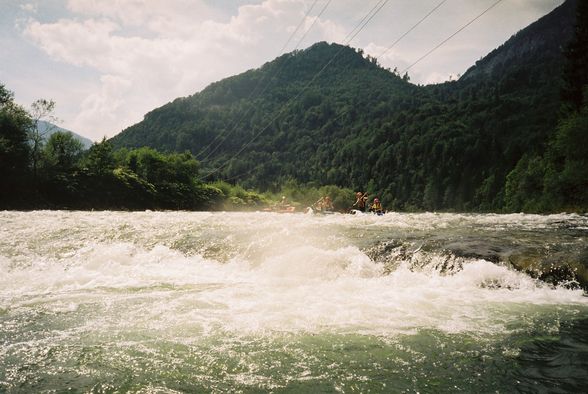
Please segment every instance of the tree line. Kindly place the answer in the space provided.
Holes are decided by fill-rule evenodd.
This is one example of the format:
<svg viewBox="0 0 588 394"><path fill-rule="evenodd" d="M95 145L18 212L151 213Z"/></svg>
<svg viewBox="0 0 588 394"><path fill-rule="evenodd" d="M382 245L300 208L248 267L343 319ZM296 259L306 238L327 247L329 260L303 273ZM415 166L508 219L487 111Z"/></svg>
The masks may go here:
<svg viewBox="0 0 588 394"><path fill-rule="evenodd" d="M56 132L47 137L38 127L38 122L52 113L55 103L47 100L37 100L29 111L14 102L13 95L4 85L0 85L0 165L3 169L3 175L0 179L0 209L53 209L57 208L74 209L213 209L222 207L226 199L230 198L231 189L225 190L203 183L198 178L199 164L191 153L162 153L147 147L135 149L114 149L113 145L105 139L84 150L81 142L70 133ZM261 198L249 199L248 204L253 206L261 202Z"/></svg>

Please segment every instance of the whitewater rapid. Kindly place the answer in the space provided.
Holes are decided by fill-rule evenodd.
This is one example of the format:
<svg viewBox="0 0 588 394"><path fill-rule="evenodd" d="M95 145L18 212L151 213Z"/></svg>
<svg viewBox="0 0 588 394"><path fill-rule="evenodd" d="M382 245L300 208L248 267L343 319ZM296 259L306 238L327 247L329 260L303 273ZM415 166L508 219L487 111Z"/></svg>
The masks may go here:
<svg viewBox="0 0 588 394"><path fill-rule="evenodd" d="M562 220L586 221L576 216L554 217L519 215L502 216L418 215L388 215L384 217L340 215L325 217L260 213L193 213L151 212L129 213L103 212L30 212L26 213L3 213L0 253L0 307L4 315L23 313L31 309L45 313L64 313L86 308L84 324L89 327L114 325L147 327L155 330L199 332L203 335L220 330L242 335L282 332L326 332L389 335L414 332L420 329L435 329L450 333L467 332L482 336L508 332L523 310L539 311L544 306L586 307L588 301L582 291L550 286L504 265L480 259L460 259L460 268L451 272L441 270L434 260L443 258L431 251L427 257L415 242L411 255L397 257L393 270L367 256L366 251L370 246L402 233L413 236L418 231L444 231L457 225L462 227L491 226L501 232L511 229L544 229ZM426 261L424 266L415 265L415 261Z"/></svg>

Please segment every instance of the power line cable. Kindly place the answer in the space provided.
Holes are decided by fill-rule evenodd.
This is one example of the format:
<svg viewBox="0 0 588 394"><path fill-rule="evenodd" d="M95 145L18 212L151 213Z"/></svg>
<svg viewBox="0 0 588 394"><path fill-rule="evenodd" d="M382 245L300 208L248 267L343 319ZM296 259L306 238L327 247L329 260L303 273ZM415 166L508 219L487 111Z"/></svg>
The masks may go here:
<svg viewBox="0 0 588 394"><path fill-rule="evenodd" d="M357 26L361 25L357 32L356 32L346 41L344 45L348 45L365 27L382 8L387 4L389 0L380 0L372 9L368 15L371 13L371 15L367 19L367 21L365 17L361 20L365 21L362 26L361 23L355 27L352 31L353 32L356 28L357 30ZM347 38L350 34L349 34L345 37Z"/></svg>
<svg viewBox="0 0 588 394"><path fill-rule="evenodd" d="M403 34L390 45L385 51L376 58L377 59L383 56L396 45L411 32L442 6L447 0L443 0L439 3L424 16ZM333 120L336 120L349 111L349 109L345 109L336 116ZM364 19L368 16L366 15Z"/></svg>
<svg viewBox="0 0 588 394"><path fill-rule="evenodd" d="M372 7L368 13L363 16L363 17L355 26L345 37L345 38L341 41L346 42L347 40L353 33L372 13L381 2L383 0L378 0L376 4Z"/></svg>
<svg viewBox="0 0 588 394"><path fill-rule="evenodd" d="M301 42L305 39L308 33L310 32L317 21L322 15L326 9L330 4L333 0L328 0L323 7L319 13L313 20L313 21L310 26L305 32L302 36L297 43L297 44L294 49L296 49L300 46Z"/></svg>
<svg viewBox="0 0 588 394"><path fill-rule="evenodd" d="M242 177L251 173L257 169L257 167L255 167L243 173L224 179L224 181L229 182L235 179L238 179ZM341 112L334 118L327 121L333 122L337 121L337 120L348 112L348 110L345 110Z"/></svg>
<svg viewBox="0 0 588 394"><path fill-rule="evenodd" d="M240 150L223 164L205 175L205 176L198 178L201 180L219 171L237 157L261 135L285 110L290 105L300 97L306 90L331 63L332 63L345 47L346 46L342 46L335 54L311 79L300 91L296 96L288 101L271 120L270 122L250 139ZM347 40L346 45L360 33L389 0L380 0L368 13L369 17L364 17L356 27L352 31L358 30Z"/></svg>
<svg viewBox="0 0 588 394"><path fill-rule="evenodd" d="M295 29L290 35L287 41L282 47L278 53L282 53L300 29L312 11L319 0L314 0L311 6L307 11ZM222 132L218 133L214 139L197 153L196 156L197 157L201 155L205 152L223 136L227 129L224 129ZM250 100L253 96L261 84L261 80L249 93L246 100ZM247 110L231 128L230 134L234 131L237 126L244 118L248 112ZM201 161L208 159L212 153L217 150L220 145L213 149L213 151L208 153L208 155L203 159ZM311 26L303 36L304 38L310 29L314 24L314 20ZM271 81L273 74L265 78ZM264 92L269 85L269 81L268 84L264 90L260 94ZM326 7L326 6L321 10L321 15ZM329 0L327 5L332 1Z"/></svg>
<svg viewBox="0 0 588 394"><path fill-rule="evenodd" d="M448 0L443 0L428 13L423 17L407 31L403 34L382 53L377 57L377 59L381 58L405 37L410 33L417 27L432 14L446 2Z"/></svg>
<svg viewBox="0 0 588 394"><path fill-rule="evenodd" d="M234 155L222 165L200 178L203 179L219 171L237 157L260 135L284 112L287 107L299 98L316 79L335 59L346 46L342 46L339 50L313 77L301 90L294 98L290 99L272 119L267 125L256 134ZM380 0L370 11L367 15L371 15L367 19L364 17L356 27L352 31L358 30L347 41L346 45L362 31L372 19L389 0ZM359 30L357 26L361 26Z"/></svg>
<svg viewBox="0 0 588 394"><path fill-rule="evenodd" d="M292 39L296 34L300 28L304 23L314 8L318 1L319 0L315 0L311 6L307 11L304 16L299 23L296 28L290 36L286 43L283 46L278 53L282 53L286 48Z"/></svg>
<svg viewBox="0 0 588 394"><path fill-rule="evenodd" d="M436 46L430 50L401 72L404 73L424 59L451 39L462 31L493 8L504 0L497 0L493 4L463 26L451 35Z"/></svg>
<svg viewBox="0 0 588 394"><path fill-rule="evenodd" d="M235 131L237 127L245 117L251 110L247 110L239 119L234 125L234 126L225 138L225 139L218 144L213 150L209 152L207 156L200 161L205 161L223 144L227 137ZM296 45L295 49L297 49L300 44L305 37L312 28L317 20L324 12L332 0L328 0L323 7L319 13L314 19L310 27L306 31ZM263 89L258 95L262 95L269 87L273 78L278 75L284 65L283 61L277 68L268 78L268 82ZM250 98L248 96L248 101Z"/></svg>

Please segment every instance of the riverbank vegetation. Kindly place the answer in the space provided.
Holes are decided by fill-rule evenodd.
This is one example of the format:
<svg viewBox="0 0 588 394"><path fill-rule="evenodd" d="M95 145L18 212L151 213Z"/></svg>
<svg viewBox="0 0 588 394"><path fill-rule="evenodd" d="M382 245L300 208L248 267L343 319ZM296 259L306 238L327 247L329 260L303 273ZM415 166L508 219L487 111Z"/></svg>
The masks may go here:
<svg viewBox="0 0 588 394"><path fill-rule="evenodd" d="M37 124L43 116L48 116L54 107L53 101L38 100L29 112L14 102L12 93L0 84L0 165L4 172L0 180L0 209L113 209L136 210L150 209L197 210L263 210L278 206L282 196L286 196L291 204L301 210L310 205L323 195L331 194L339 211L351 204L353 196L351 191L332 186L319 187L298 185L293 181L286 184L283 188L263 194L221 181L205 183L199 179L199 163L191 153L163 153L148 147L130 149L124 148L114 149L112 143L106 140L93 144L88 150L84 150L81 142L70 133L55 132L47 138L38 131Z"/></svg>
<svg viewBox="0 0 588 394"><path fill-rule="evenodd" d="M0 181L0 209L52 209L56 208L75 209L209 209L218 204L224 197L221 190L198 181L198 163L190 153L161 153L149 148L114 150L111 143L105 140L92 146L87 150L83 150L82 144L69 133L56 132L45 140L38 135L35 116L13 102L12 93L0 85L1 102L0 109L0 163L5 172Z"/></svg>

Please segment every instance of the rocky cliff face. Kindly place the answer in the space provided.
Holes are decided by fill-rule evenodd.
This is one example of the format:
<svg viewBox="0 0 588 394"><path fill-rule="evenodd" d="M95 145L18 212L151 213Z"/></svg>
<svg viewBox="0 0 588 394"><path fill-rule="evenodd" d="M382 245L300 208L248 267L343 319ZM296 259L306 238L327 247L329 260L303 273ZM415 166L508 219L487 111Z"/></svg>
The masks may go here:
<svg viewBox="0 0 588 394"><path fill-rule="evenodd" d="M555 10L519 32L502 45L477 62L462 77L462 81L469 81L478 77L494 77L503 73L514 64L520 65L527 64L532 64L537 57L541 56L543 63L547 59L560 63L562 58L561 54L563 49L561 42L570 42L574 31L574 24L569 22L575 20L575 12L578 0L568 0Z"/></svg>

